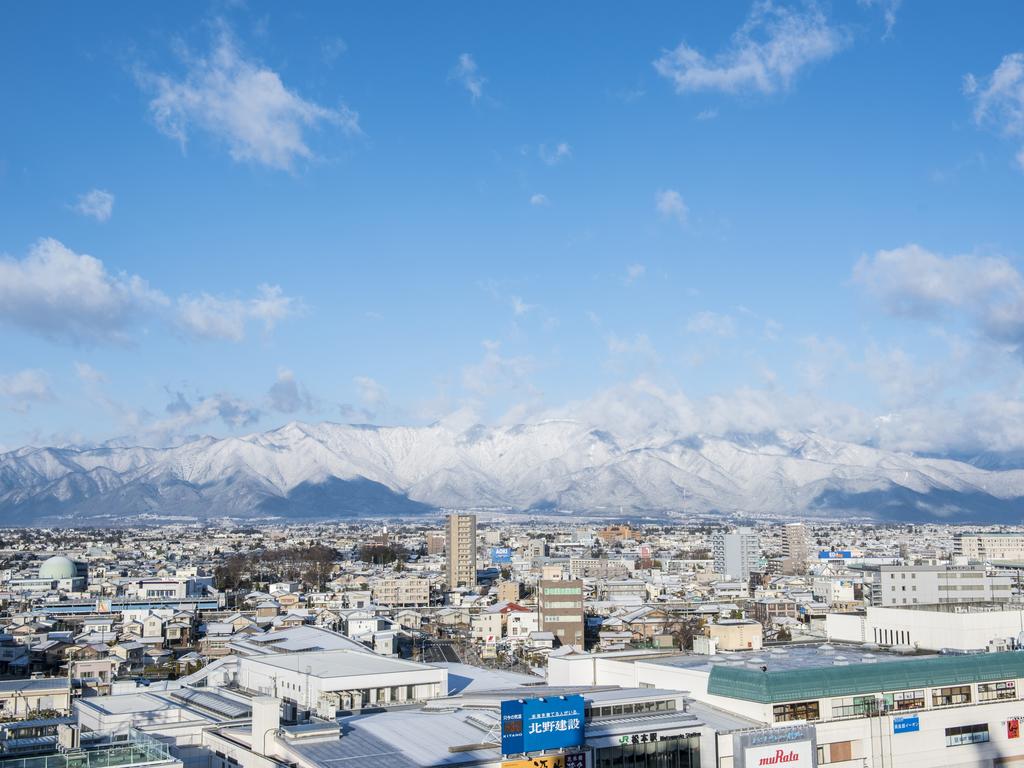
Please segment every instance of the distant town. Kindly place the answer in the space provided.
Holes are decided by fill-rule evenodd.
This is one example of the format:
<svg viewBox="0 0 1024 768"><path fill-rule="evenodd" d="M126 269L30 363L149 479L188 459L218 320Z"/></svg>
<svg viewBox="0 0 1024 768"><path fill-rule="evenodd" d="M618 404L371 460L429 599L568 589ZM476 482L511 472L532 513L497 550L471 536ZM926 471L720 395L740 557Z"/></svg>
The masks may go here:
<svg viewBox="0 0 1024 768"><path fill-rule="evenodd" d="M795 765L880 766L999 765L1024 751L1019 735L1024 667L1024 529L827 523L753 524L749 527L510 522L455 511L436 521L217 528L196 526L124 529L8 529L0 533L3 619L0 642L0 763L10 767L55 765L335 768L339 765L426 766L714 766Z"/></svg>

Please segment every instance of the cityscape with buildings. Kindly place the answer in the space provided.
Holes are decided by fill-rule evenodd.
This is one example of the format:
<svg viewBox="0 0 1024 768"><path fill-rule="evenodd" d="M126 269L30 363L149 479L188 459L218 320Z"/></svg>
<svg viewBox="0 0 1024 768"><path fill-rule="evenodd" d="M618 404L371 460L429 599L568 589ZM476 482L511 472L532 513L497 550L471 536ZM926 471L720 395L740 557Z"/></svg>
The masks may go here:
<svg viewBox="0 0 1024 768"><path fill-rule="evenodd" d="M18 766L166 764L185 768L387 766L748 766L752 765L885 766L1007 765L1024 753L1019 737L1024 666L1024 528L781 522L713 525L549 522L453 511L426 521L287 524L232 529L197 525L116 529L6 529L0 533L0 763ZM510 706L538 706L549 730L507 732Z"/></svg>
<svg viewBox="0 0 1024 768"><path fill-rule="evenodd" d="M377 0L0 0L0 768L1024 768L1024 0L645 0Z"/></svg>

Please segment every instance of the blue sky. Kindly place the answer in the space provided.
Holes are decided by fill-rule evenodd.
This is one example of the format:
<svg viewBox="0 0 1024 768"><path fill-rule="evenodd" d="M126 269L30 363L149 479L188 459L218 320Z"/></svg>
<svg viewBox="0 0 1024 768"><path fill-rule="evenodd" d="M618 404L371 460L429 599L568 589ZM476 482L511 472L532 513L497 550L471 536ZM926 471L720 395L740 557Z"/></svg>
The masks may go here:
<svg viewBox="0 0 1024 768"><path fill-rule="evenodd" d="M1024 448L1022 218L1024 179L1024 11L1017 2L963 4L876 0L838 3L545 4L139 4L10 6L0 33L0 212L0 446L126 439L160 445L198 434L239 434L299 419L387 423L506 423L570 415L625 434L803 429L910 451L961 451Z"/></svg>

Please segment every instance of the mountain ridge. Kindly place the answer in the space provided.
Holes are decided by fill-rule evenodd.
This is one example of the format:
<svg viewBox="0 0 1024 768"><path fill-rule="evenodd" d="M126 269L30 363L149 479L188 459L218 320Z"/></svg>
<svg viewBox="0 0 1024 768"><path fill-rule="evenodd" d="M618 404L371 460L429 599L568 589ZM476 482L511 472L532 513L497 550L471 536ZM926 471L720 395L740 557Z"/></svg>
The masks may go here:
<svg viewBox="0 0 1024 768"><path fill-rule="evenodd" d="M1019 500L1024 499L1024 468L983 468L955 459L916 455L831 439L813 432L782 431L722 436L660 432L626 438L582 421L560 418L510 426L455 428L439 423L418 427L290 422L274 430L224 438L201 437L167 448L115 445L53 448L27 446L0 454L0 524L47 519L81 522L108 517L127 519L144 515L195 517L351 517L363 515L417 515L437 508L564 509L595 513L604 511L784 514L858 513L891 520L1006 520L1019 518Z"/></svg>

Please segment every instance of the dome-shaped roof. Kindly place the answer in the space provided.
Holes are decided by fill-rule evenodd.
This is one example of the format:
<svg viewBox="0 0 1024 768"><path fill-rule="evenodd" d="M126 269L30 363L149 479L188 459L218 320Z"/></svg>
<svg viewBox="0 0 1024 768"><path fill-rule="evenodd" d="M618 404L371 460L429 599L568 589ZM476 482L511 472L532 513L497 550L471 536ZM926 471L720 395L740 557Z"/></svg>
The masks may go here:
<svg viewBox="0 0 1024 768"><path fill-rule="evenodd" d="M75 563L67 557L58 555L49 558L42 564L39 570L39 578L56 580L73 578L77 575L77 571Z"/></svg>

